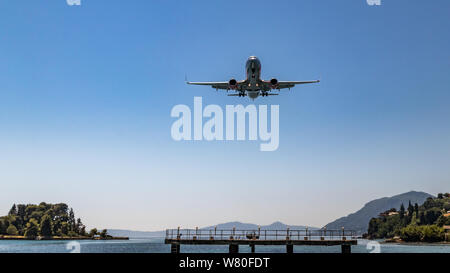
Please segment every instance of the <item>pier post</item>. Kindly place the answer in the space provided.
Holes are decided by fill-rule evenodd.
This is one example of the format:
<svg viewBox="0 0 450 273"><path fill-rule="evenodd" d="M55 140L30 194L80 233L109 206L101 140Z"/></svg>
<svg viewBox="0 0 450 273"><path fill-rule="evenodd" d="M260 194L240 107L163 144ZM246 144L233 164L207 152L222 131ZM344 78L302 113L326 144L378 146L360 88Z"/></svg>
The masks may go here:
<svg viewBox="0 0 450 273"><path fill-rule="evenodd" d="M286 247L286 253L290 254L293 253L293 244L287 244Z"/></svg>
<svg viewBox="0 0 450 273"><path fill-rule="evenodd" d="M230 244L229 247L229 252L230 254L239 253L239 245L237 244Z"/></svg>
<svg viewBox="0 0 450 273"><path fill-rule="evenodd" d="M349 244L342 244L341 247L341 251L343 254L347 254L351 253L351 245Z"/></svg>
<svg viewBox="0 0 450 273"><path fill-rule="evenodd" d="M251 253L255 253L255 245L253 244L250 245L251 251Z"/></svg>
<svg viewBox="0 0 450 273"><path fill-rule="evenodd" d="M174 254L179 254L180 252L180 244L178 243L172 243L171 246L171 253Z"/></svg>

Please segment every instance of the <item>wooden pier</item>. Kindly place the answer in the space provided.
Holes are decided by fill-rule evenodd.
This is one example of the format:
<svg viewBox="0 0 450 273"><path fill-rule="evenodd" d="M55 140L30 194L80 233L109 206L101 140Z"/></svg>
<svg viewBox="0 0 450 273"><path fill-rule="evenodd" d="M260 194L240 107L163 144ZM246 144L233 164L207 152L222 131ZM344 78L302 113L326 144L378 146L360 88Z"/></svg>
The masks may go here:
<svg viewBox="0 0 450 273"><path fill-rule="evenodd" d="M239 245L249 245L253 254L257 245L286 245L286 253L293 253L293 245L316 246L332 246L341 245L341 253L351 253L351 246L357 244L356 236L355 232L343 229L339 230L313 229L295 230L285 229L287 230L236 230L234 227L232 230L218 229L179 229L170 229L166 230L165 244L171 244L171 253L180 253L180 245L229 245L229 253L239 253Z"/></svg>

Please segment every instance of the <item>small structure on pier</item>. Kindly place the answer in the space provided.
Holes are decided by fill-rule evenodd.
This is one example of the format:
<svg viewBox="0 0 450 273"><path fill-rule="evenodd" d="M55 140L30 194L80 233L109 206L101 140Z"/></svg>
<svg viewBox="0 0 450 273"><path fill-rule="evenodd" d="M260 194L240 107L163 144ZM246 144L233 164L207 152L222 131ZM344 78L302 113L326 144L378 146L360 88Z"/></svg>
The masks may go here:
<svg viewBox="0 0 450 273"><path fill-rule="evenodd" d="M170 229L166 230L165 244L171 244L171 253L180 253L180 245L184 244L189 245L229 245L229 253L239 253L239 245L249 245L253 254L257 245L286 245L286 253L293 253L293 245L318 246L333 246L340 245L342 253L351 253L351 246L357 244L356 235L355 231L341 229L341 230L314 229L292 230L261 230L259 227L257 230L217 229L182 229L179 228L175 229Z"/></svg>

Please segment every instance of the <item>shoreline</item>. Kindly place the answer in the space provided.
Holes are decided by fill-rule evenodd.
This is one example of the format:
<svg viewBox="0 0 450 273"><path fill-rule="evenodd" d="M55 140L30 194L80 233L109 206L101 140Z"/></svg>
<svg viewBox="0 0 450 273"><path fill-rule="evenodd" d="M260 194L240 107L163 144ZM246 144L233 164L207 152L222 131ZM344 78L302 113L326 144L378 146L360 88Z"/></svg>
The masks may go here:
<svg viewBox="0 0 450 273"><path fill-rule="evenodd" d="M386 240L379 242L382 244L391 244L406 245L425 246L427 245L432 246L442 245L445 246L450 246L450 242L443 241L441 242L413 242L395 241L387 239Z"/></svg>
<svg viewBox="0 0 450 273"><path fill-rule="evenodd" d="M58 240L97 240L101 241L106 240L129 240L129 237L111 237L105 238L93 237L95 238L89 237L62 237L58 236L46 237L41 237L39 236L35 238L28 238L24 236L6 235L0 235L0 240L10 240L31 241L40 241L47 240L45 241Z"/></svg>

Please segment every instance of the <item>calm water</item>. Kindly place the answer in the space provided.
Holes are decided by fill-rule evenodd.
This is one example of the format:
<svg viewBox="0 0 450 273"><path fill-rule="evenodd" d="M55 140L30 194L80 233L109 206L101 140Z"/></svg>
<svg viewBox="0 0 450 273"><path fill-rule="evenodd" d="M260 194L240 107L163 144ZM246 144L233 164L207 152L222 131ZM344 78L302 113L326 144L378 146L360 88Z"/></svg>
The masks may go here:
<svg viewBox="0 0 450 273"><path fill-rule="evenodd" d="M0 253L68 253L79 248L80 252L85 253L170 253L170 246L164 244L164 239L160 238L147 238L145 239L131 239L128 241L92 241L88 240L78 241L79 245L76 243L65 241L26 241L0 240ZM409 245L387 244L381 244L379 249L383 253L450 253L450 245ZM228 246L197 246L181 245L181 253L228 253ZM340 253L340 246L294 246L294 252L299 253ZM371 244L367 245L368 241L364 240L360 240L357 246L352 246L352 253L368 253L374 250ZM285 253L285 247L281 246L256 246L256 252L261 253ZM249 246L240 246L239 252L243 253L250 252Z"/></svg>

